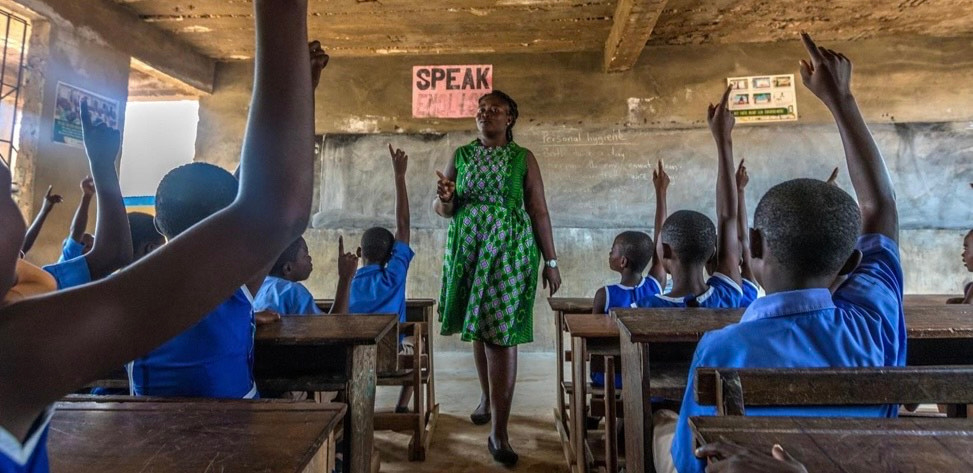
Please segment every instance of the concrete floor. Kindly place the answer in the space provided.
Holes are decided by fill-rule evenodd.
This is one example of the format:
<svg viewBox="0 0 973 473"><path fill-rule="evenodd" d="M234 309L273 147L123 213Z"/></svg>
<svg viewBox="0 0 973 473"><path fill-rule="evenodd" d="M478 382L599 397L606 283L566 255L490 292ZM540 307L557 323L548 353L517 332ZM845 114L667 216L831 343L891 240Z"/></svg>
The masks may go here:
<svg viewBox="0 0 973 473"><path fill-rule="evenodd" d="M507 471L504 467L494 462L487 451L486 440L491 426L474 426L467 417L479 401L479 387L471 352L448 352L435 354L437 401L440 406L440 416L425 462L407 462L408 435L391 432L376 432L375 446L380 455L382 472L488 472ZM511 442L521 459L515 470L537 472L568 472L554 423L553 410L556 402L555 359L553 353L520 353L519 358L518 378L510 427ZM389 409L394 405L398 392L396 388L379 387L376 403L376 410Z"/></svg>

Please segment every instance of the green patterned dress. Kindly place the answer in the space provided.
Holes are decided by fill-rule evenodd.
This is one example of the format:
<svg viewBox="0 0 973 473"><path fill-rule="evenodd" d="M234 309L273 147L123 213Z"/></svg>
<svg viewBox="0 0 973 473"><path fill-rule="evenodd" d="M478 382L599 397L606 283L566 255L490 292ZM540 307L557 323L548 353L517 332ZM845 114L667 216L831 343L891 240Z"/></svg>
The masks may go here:
<svg viewBox="0 0 973 473"><path fill-rule="evenodd" d="M512 142L503 147L485 148L478 140L457 149L455 154L457 206L449 227L444 261L442 290L439 303L441 334L446 335L460 333L463 341L481 341L501 346L513 346L532 341L533 309L539 266L539 252L535 242L531 222L524 206L524 181L527 169L527 150Z"/></svg>

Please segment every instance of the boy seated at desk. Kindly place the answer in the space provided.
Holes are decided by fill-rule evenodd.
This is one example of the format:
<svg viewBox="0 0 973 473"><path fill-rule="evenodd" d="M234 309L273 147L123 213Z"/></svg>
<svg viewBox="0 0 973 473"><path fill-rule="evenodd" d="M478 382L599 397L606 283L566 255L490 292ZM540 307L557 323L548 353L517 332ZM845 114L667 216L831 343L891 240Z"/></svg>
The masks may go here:
<svg viewBox="0 0 973 473"><path fill-rule="evenodd" d="M7 294L18 280L17 267L25 232L23 217L11 196L11 172L0 160L0 289L0 371L0 471L11 473L48 473L47 440L55 402L118 365L145 353L195 324L237 288L258 273L306 228L311 205L313 184L313 112L307 50L307 3L254 0L256 31L255 81L242 156L241 190L232 204L190 229L138 263L100 281L67 290L6 303ZM81 105L82 136L92 169L114 171L120 148L120 132L93 122L86 102ZM99 195L99 221L104 215L100 207L105 200ZM319 49L321 68L328 57ZM105 241L98 237L94 251ZM128 241L123 251L133 251ZM118 216L127 222L123 209Z"/></svg>
<svg viewBox="0 0 973 473"><path fill-rule="evenodd" d="M711 128L717 141L720 158L718 172L716 200L719 231L707 216L696 211L680 210L665 218L656 242L657 248L656 259L672 278L672 290L665 294L656 293L640 299L635 303L639 307L693 307L732 308L744 306L744 291L742 287L738 211L738 197L730 137L732 129L732 116L729 122L717 122L713 116L715 108L710 109ZM665 203L668 178L659 165L665 185L656 184L657 198L656 227L661 216L665 215ZM707 279L707 264L716 252L716 269ZM727 88L720 106L724 106L729 93Z"/></svg>
<svg viewBox="0 0 973 473"><path fill-rule="evenodd" d="M395 234L382 227L374 227L366 230L362 237L358 253L362 260L362 266L354 276L351 288L349 312L355 314L376 314L387 313L398 314L400 323L406 322L406 307L405 290L408 270L415 253L409 246L411 234L410 212L406 179L408 156L400 149L394 149L388 145L394 172L395 196L396 230ZM408 404L412 394L412 386L403 386L395 411L399 413L408 412ZM403 353L412 353L412 338L400 333L400 343Z"/></svg>
<svg viewBox="0 0 973 473"><path fill-rule="evenodd" d="M307 280L313 270L313 264L306 241L302 236L289 246L276 261L255 296L253 305L256 312L271 311L277 314L290 315L322 315L311 293L301 282ZM339 237L338 282L334 303L328 313L339 314L347 313L349 309L349 300L350 284L358 265L358 256L352 253L344 253L343 237Z"/></svg>
<svg viewBox="0 0 973 473"><path fill-rule="evenodd" d="M903 277L898 248L898 221L894 191L885 163L865 123L850 88L852 64L844 55L816 46L805 33L801 36L811 57L811 64L802 61L801 73L804 85L824 103L836 120L844 147L848 169L859 203L838 187L813 179L794 179L771 188L759 201L751 234L754 273L768 293L749 306L739 323L705 334L697 346L671 446L671 458L678 473L702 472L706 464L694 456L694 440L688 421L691 416L715 415L716 407L701 407L694 401L694 370L698 367L781 368L903 366L906 352L905 325L902 309ZM894 406L839 407L811 406L803 407L747 409L749 415L892 417L896 412ZM655 455L657 471L673 471L666 463L664 432L672 425L656 425ZM733 120L723 102L710 115L728 137ZM828 289L837 275L850 273L846 281L832 294Z"/></svg>

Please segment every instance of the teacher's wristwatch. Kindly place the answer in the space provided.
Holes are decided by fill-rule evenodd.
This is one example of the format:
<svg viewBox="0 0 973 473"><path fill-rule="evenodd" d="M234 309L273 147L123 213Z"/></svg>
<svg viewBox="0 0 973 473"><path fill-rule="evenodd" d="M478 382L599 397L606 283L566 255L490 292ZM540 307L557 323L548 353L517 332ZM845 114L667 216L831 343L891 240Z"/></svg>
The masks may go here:
<svg viewBox="0 0 973 473"><path fill-rule="evenodd" d="M548 260L545 262L545 266L551 268L557 268L558 264L556 259L550 259L552 260Z"/></svg>

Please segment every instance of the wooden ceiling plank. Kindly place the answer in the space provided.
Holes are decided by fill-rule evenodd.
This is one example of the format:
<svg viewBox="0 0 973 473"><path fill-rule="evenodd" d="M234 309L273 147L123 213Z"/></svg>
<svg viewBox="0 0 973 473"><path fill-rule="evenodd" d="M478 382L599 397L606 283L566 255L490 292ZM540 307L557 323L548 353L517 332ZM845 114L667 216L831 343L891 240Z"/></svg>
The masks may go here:
<svg viewBox="0 0 973 473"><path fill-rule="evenodd" d="M89 28L106 44L147 64L165 74L205 93L212 93L215 74L215 60L201 54L188 44L168 32L144 22L133 12L108 0L15 0L19 3L45 17L55 19L60 18L79 29Z"/></svg>
<svg viewBox="0 0 973 473"><path fill-rule="evenodd" d="M603 69L607 72L619 72L627 70L634 66L640 55L666 5L667 0L619 0L616 9L611 31L605 43Z"/></svg>

